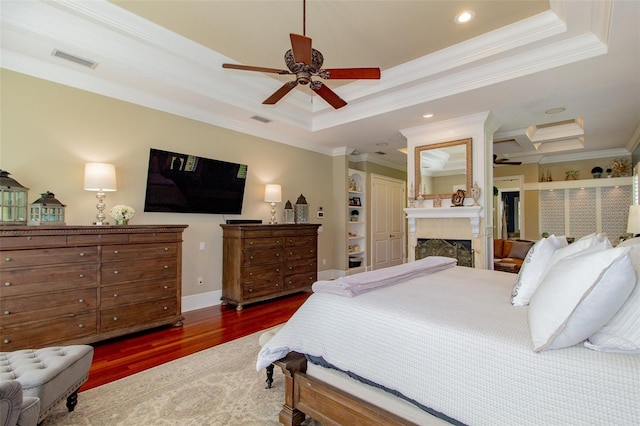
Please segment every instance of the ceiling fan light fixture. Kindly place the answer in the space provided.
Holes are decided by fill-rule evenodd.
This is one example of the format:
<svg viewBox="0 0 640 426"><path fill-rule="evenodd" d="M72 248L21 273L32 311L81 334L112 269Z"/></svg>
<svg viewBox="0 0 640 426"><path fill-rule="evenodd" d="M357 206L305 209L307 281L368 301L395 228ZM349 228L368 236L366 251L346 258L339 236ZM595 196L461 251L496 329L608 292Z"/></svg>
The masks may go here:
<svg viewBox="0 0 640 426"><path fill-rule="evenodd" d="M464 10L456 15L454 19L454 22L458 24L462 24L467 23L474 19L476 13L471 10Z"/></svg>

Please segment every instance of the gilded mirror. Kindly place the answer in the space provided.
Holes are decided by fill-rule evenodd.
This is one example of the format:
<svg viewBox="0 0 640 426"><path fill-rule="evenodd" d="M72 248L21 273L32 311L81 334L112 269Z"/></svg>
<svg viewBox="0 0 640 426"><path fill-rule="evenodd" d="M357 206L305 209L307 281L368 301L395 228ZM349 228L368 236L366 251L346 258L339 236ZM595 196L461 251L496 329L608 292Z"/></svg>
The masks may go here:
<svg viewBox="0 0 640 426"><path fill-rule="evenodd" d="M418 198L421 194L424 199L449 198L459 189L464 189L468 197L473 182L472 169L472 138L458 140L415 147L415 197Z"/></svg>

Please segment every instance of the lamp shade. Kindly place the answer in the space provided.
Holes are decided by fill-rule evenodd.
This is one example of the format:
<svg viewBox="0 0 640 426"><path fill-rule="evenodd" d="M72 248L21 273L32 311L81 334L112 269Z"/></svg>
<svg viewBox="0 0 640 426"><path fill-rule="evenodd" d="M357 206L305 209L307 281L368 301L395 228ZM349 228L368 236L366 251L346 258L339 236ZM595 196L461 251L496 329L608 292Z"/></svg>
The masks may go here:
<svg viewBox="0 0 640 426"><path fill-rule="evenodd" d="M265 193L264 202L281 202L282 198L281 191L281 185L277 184L267 184L265 188Z"/></svg>
<svg viewBox="0 0 640 426"><path fill-rule="evenodd" d="M116 191L116 174L114 165L105 163L85 163L84 184L84 189L90 191L100 191L107 192Z"/></svg>
<svg viewBox="0 0 640 426"><path fill-rule="evenodd" d="M629 209L629 213L627 229L628 233L636 234L640 234L640 205L631 205Z"/></svg>

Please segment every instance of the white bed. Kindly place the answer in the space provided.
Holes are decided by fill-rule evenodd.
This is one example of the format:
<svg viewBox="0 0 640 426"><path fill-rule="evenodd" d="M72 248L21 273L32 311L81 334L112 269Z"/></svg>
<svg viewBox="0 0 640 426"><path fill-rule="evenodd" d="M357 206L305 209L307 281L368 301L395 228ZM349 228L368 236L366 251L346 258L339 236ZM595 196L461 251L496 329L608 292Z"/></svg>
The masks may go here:
<svg viewBox="0 0 640 426"><path fill-rule="evenodd" d="M578 344L567 348L534 352L530 333L527 306L512 306L510 299L516 275L507 273L460 267L455 267L353 297L314 293L282 329L262 348L256 368L261 369L293 351L323 358L327 363L393 390L458 422L471 425L640 425L640 355L597 352Z"/></svg>

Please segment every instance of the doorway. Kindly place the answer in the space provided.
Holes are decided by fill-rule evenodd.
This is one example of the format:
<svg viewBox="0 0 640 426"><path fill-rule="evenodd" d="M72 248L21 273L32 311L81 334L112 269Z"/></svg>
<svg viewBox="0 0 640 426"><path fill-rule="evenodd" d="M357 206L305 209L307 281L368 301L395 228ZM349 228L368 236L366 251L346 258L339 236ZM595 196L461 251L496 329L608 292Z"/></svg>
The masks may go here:
<svg viewBox="0 0 640 426"><path fill-rule="evenodd" d="M510 176L506 177L494 177L494 239L520 239L525 235L524 230L524 196L523 192L524 176Z"/></svg>
<svg viewBox="0 0 640 426"><path fill-rule="evenodd" d="M406 183L401 180L379 175L373 175L371 184L372 190L371 204L372 208L371 216L372 254L372 270L403 264L406 258L405 251L405 215L404 210L406 197L405 190Z"/></svg>

